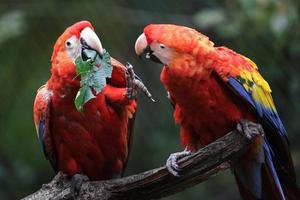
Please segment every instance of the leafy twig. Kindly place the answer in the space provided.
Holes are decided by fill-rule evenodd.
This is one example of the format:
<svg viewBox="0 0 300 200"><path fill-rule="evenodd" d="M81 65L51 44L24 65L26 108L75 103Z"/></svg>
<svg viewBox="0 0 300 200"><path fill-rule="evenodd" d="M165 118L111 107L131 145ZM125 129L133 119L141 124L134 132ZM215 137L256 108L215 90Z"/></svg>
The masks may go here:
<svg viewBox="0 0 300 200"><path fill-rule="evenodd" d="M78 111L82 111L83 105L91 99L95 98L97 94L101 92L101 91L106 85L106 78L111 78L112 70L111 59L109 54L104 48L103 55L100 56L95 50L88 49L84 49L83 52L88 59L88 60L84 61L80 55L75 61L77 76L80 76L81 79L80 84L80 88L76 96L75 101L75 105Z"/></svg>

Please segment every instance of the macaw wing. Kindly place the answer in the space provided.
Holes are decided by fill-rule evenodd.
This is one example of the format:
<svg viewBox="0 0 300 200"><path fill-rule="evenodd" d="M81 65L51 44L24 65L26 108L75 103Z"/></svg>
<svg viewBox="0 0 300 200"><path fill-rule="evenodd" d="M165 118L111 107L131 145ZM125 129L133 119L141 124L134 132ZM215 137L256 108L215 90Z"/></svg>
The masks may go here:
<svg viewBox="0 0 300 200"><path fill-rule="evenodd" d="M133 100L131 104L127 105L126 109L129 117L127 127L127 157L125 161L122 175L122 177L125 170L129 157L132 146L132 142L134 133L134 125L136 112L136 108L137 104L136 105L136 100ZM115 87L121 88L125 88L126 86L126 78L125 74L127 70L125 66L117 60L112 57L111 56L111 61L113 68L112 74L111 78L107 80L109 84ZM141 81L143 81L136 75L135 74L135 78Z"/></svg>
<svg viewBox="0 0 300 200"><path fill-rule="evenodd" d="M289 177L293 178L295 177L295 173L291 157L288 146L288 137L285 129L275 107L271 94L271 90L268 83L263 78L260 74L257 65L249 59L230 50L224 47L217 48L220 55L224 60L225 63L224 68L222 65L217 67L215 71L225 82L232 90L235 93L244 99L255 111L265 129L266 135L265 140L272 156L273 160L283 169L285 174L289 174Z"/></svg>
<svg viewBox="0 0 300 200"><path fill-rule="evenodd" d="M126 71L126 67L121 63L117 60L112 57L111 56L111 61L113 68L112 75L110 79L108 79L108 83L113 86L116 87L121 88L125 88L126 86L126 79L125 75ZM127 109L126 107L127 112L130 112L127 126L127 154L128 154L126 159L124 165L122 176L124 172L127 165L130 153L132 147L132 143L134 132L134 126L135 118L136 112L135 114L136 106L136 100L133 100L131 104L127 105ZM136 76L136 78L140 80L140 78Z"/></svg>
<svg viewBox="0 0 300 200"><path fill-rule="evenodd" d="M53 143L52 136L50 129L50 117L51 97L51 93L50 91L46 89L45 85L38 90L36 98L34 104L34 121L36 129L39 142L40 145L46 157L50 162L52 166L55 171L57 170L56 161L56 157L55 148Z"/></svg>
<svg viewBox="0 0 300 200"><path fill-rule="evenodd" d="M134 127L135 117L136 113L135 112L129 120L128 119L127 134L127 157L124 163L123 171L121 175L123 177L125 170L126 169L129 158L130 152L132 147L134 131Z"/></svg>

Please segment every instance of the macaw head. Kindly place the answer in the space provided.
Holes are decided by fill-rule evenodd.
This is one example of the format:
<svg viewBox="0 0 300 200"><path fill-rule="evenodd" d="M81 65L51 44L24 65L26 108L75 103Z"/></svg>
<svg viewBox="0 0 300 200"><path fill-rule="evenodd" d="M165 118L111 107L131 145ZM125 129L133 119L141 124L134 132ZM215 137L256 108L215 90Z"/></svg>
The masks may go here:
<svg viewBox="0 0 300 200"><path fill-rule="evenodd" d="M212 49L214 44L209 39L209 38L195 30L194 29L182 26L167 24L152 24L144 27L144 32L138 38L135 44L135 50L137 55L144 58L152 60L156 62L162 63L167 66L171 65L175 58L186 55L194 56L198 54L205 53Z"/></svg>
<svg viewBox="0 0 300 200"><path fill-rule="evenodd" d="M103 54L103 50L102 45L92 26L90 22L86 21L80 21L67 28L61 36L59 37L54 46L52 57L51 56L52 66L59 72L63 71L64 74L66 71L75 71L74 62L78 56L81 56L83 60L87 60L89 58L84 54L84 49L89 48L87 49L92 49L98 52L100 56Z"/></svg>

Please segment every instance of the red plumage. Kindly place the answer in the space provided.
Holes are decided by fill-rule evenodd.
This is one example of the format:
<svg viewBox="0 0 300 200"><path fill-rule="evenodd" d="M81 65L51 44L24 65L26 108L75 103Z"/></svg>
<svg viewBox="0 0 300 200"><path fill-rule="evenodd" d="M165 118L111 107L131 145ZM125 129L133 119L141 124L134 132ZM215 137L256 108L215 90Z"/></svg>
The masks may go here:
<svg viewBox="0 0 300 200"><path fill-rule="evenodd" d="M214 47L214 43L207 37L195 30L187 27L167 24L152 24L145 27L144 32L137 40L135 46L136 53L140 55L146 55L145 58L160 62L164 64L160 79L169 93L171 102L174 107L174 121L181 125L180 136L181 142L188 150L195 151L223 136L236 128L237 124L244 119L262 124L266 137L256 137L247 151L236 161L232 161L232 167L243 199L283 199L287 197L294 200L300 198L299 190L296 184L295 172L290 152L289 152L286 132L276 110L271 94L271 90L268 84L259 73L256 65L249 59L225 47Z"/></svg>
<svg viewBox="0 0 300 200"><path fill-rule="evenodd" d="M84 105L82 113L75 108L74 100L80 86L80 78L77 77L74 62L70 57L66 50L65 41L75 35L78 40L81 31L87 27L93 27L87 22L79 22L67 29L60 37L55 45L52 60L51 78L47 82L38 92L34 105L34 119L40 140L45 154L56 171L61 171L71 176L77 173L86 175L92 180L108 179L121 176L125 167L128 156L131 134L133 130L134 117L137 104L135 100L129 100L126 95L126 82L125 77L126 67L114 59L111 59L113 68L112 77L107 80L107 84L99 94Z"/></svg>
<svg viewBox="0 0 300 200"><path fill-rule="evenodd" d="M210 143L223 136L235 128L240 119L244 119L249 118L253 120L255 119L254 115L250 112L246 104L240 101L238 97L233 95L229 89L225 87L220 79L216 75L212 75L211 78L199 80L199 76L194 76L187 79L176 79L176 74L180 75L180 71L176 72L177 69L167 68L165 66L161 74L161 79L170 93L171 97L176 101L174 113L174 118L176 122L181 124L181 140L183 145L188 147L194 151L198 149L202 146ZM186 98L190 96L194 98ZM177 87L179 86L186 86L184 87ZM210 133L208 134L201 134L203 133ZM186 88L190 88L187 91Z"/></svg>
<svg viewBox="0 0 300 200"><path fill-rule="evenodd" d="M186 74L185 70L189 71L191 69L185 67L184 62L189 62L186 56L181 63L176 63L182 67L170 67L164 66L161 75L161 79L169 93L174 105L174 120L181 125L180 133L180 137L182 145L188 147L188 150L195 151L223 136L236 128L237 123L242 119L247 119L256 122L260 121L252 108L239 96L233 92L215 72L209 70L203 73L209 73L209 75L196 73L187 78L181 75ZM276 199L281 200L280 192L275 185L274 179L268 167L264 164L261 171L262 175L262 199ZM262 138L257 137L246 152L239 159L239 163L246 171L251 162L255 161L261 146ZM248 189L243 186L236 175L236 178L241 194L245 200L253 200L257 199ZM217 65L225 65L224 61L223 63L214 63Z"/></svg>

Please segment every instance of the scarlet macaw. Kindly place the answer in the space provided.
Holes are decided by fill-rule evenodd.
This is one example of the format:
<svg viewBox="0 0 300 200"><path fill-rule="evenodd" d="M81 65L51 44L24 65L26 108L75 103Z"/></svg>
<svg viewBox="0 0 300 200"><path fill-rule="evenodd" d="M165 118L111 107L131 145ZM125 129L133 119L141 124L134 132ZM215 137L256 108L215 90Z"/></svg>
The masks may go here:
<svg viewBox="0 0 300 200"><path fill-rule="evenodd" d="M170 156L167 166L171 173L178 176L176 161L178 157L188 154L216 140L235 128L238 123L241 127L246 120L262 124L266 137L257 136L246 153L241 156L237 162L233 162L232 167L241 194L244 199L286 199L300 199L299 190L296 185L296 179L294 167L288 146L288 140L286 131L277 113L271 94L271 90L268 83L261 76L255 63L249 59L225 47L215 47L213 42L209 38L195 30L187 27L165 24L154 24L144 27L144 33L140 35L135 44L135 50L137 54L151 60L164 64L160 78L169 94L171 102L174 106L174 120L181 125L180 134L181 143L185 146L187 150Z"/></svg>
<svg viewBox="0 0 300 200"><path fill-rule="evenodd" d="M130 146L137 103L135 99L137 93L143 86L142 82L137 77L131 68L127 68L122 64L113 58L110 59L113 67L111 78L107 78L107 84L99 94L84 105L81 113L75 108L74 99L80 87L80 78L77 76L74 62L77 57L82 55L82 59L88 59L83 53L84 49L88 48L97 51L100 56L103 52L102 45L91 24L87 21L81 21L69 27L64 32L58 39L55 44L51 60L52 64L51 71L51 78L38 91L34 104L34 121L38 136L39 141L46 157L50 162L55 171L61 171L72 177L73 175L72 183L74 191L80 189L81 183L87 178L78 174L85 175L91 180L109 179L122 176L127 161Z"/></svg>

